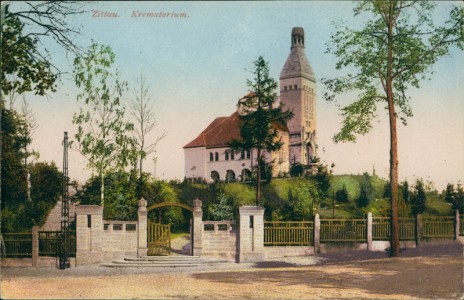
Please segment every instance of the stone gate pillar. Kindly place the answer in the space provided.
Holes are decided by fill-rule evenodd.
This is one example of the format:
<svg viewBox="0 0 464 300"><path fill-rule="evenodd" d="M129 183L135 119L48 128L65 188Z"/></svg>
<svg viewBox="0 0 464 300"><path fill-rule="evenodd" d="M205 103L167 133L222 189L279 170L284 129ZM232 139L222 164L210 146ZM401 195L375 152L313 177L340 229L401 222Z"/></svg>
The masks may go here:
<svg viewBox="0 0 464 300"><path fill-rule="evenodd" d="M103 207L94 205L80 205L76 207L76 266L79 265L91 264L103 261L102 251L103 245Z"/></svg>
<svg viewBox="0 0 464 300"><path fill-rule="evenodd" d="M197 199L193 201L193 228L192 249L193 249L192 254L194 256L201 256L202 254L203 227L203 223L202 218L203 215L202 210L202 201L198 199Z"/></svg>
<svg viewBox="0 0 464 300"><path fill-rule="evenodd" d="M261 261L264 260L264 208L256 206L243 206L239 207L240 223L238 242L238 263L247 262Z"/></svg>
<svg viewBox="0 0 464 300"><path fill-rule="evenodd" d="M143 198L141 198L138 202L138 241L137 256L139 257L148 255L147 254L148 249L147 246L147 213L148 215L147 208L147 201Z"/></svg>

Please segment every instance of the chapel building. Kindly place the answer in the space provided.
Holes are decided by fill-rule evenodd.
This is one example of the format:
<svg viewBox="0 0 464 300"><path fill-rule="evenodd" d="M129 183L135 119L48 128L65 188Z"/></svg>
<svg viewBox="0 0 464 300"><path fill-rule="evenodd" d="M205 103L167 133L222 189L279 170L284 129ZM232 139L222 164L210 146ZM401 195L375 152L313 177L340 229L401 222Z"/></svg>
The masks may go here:
<svg viewBox="0 0 464 300"><path fill-rule="evenodd" d="M305 39L303 27L294 27L291 34L291 50L280 74L280 103L284 104L286 108L294 112L294 116L287 124L287 128L278 128L279 137L284 144L279 151L269 153L263 150L264 162L272 164L272 177L289 173L291 165L299 164L309 167L316 154L316 81L314 73L305 54ZM254 168L257 164L256 149L246 151L234 152L227 145L231 140L240 138L240 110L237 111L226 117L218 117L193 140L184 146L185 166L185 177L190 179L195 178L205 179L209 182L216 181L244 181L249 179Z"/></svg>

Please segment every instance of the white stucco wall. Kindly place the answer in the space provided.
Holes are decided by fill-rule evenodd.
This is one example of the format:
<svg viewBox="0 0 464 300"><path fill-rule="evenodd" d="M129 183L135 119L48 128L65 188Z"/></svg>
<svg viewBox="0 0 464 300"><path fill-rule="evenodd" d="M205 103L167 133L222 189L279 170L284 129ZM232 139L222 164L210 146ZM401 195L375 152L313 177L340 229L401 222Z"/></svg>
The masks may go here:
<svg viewBox="0 0 464 300"><path fill-rule="evenodd" d="M245 152L245 158L241 160L241 151L235 153L233 160L230 154L231 149L226 147L218 148L213 148L198 147L194 148L184 148L185 163L184 172L186 178L202 178L211 183L211 171L219 172L220 180L224 182L228 170L232 170L235 174L235 180L239 180L243 170L245 169L252 171L253 167L257 165L257 152L254 148L248 159ZM264 150L263 153L266 162L270 162L274 160L273 176L277 176L279 172L284 173L289 173L289 138L288 133L281 133L278 137L282 139L283 145L281 150L273 153L272 156ZM229 152L228 160L226 160L226 152ZM213 157L213 161L210 160L210 153ZM216 152L218 156L218 160L216 160Z"/></svg>
<svg viewBox="0 0 464 300"><path fill-rule="evenodd" d="M196 148L188 148L184 149L184 156L185 162L184 167L185 167L184 171L185 177L190 178L202 178L206 179L209 178L209 172L207 175L205 168L206 157L205 151L205 147L198 147Z"/></svg>

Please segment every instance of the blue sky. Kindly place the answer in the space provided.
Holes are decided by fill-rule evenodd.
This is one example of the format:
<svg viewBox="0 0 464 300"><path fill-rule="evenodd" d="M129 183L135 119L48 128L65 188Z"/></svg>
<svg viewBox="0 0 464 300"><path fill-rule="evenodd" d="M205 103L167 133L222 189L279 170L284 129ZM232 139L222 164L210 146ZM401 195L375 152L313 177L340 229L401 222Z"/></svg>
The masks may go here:
<svg viewBox="0 0 464 300"><path fill-rule="evenodd" d="M290 35L292 27L299 26L305 29L306 54L318 79L336 76L335 66L336 58L325 53L326 43L335 29L332 22L345 22L351 27L363 19L353 19L352 2L342 1L276 2L91 2L86 5L87 12L70 20L81 27L81 35L75 38L75 42L85 47L93 40L111 46L116 55L116 66L124 79L133 88L141 72L149 82L158 123L152 138L166 129L168 135L159 145L157 152L157 175L162 178L183 178L183 146L198 135L215 117L229 115L234 111L237 100L247 92L246 79L251 77L249 71L254 60L261 55L269 62L272 76L277 79L290 50ZM399 127L400 181L407 178L411 183L417 176L434 181L438 188L444 188L447 182L464 182L464 97L463 54L453 50L452 56L441 59L434 67L430 81L423 81L420 90L410 90L411 104L414 114L407 127ZM331 138L340 127L341 119L334 104L323 102L324 86L318 81L318 128L319 156L327 163L335 163L335 174L356 174L371 170L375 166L378 175L388 177L389 154L388 125L383 111L372 133L360 138L353 144L334 144ZM59 91L50 95L49 99L39 99L31 95L27 95L40 125L34 136L33 148L40 152L41 160L54 161L60 166L62 162L62 139L64 130L74 135L76 128L71 122L73 113L79 111L76 96L78 92L69 76L64 76L59 85ZM76 151L70 151L70 176L84 182L91 172L85 168L85 160ZM186 13L188 18L132 18L133 11L144 12ZM67 59L61 49L51 46L53 59L65 71L72 72L72 57ZM450 5L463 2L439 2L434 18L438 23L445 18ZM118 18L93 17L93 11L116 13ZM154 172L154 166L150 156L145 171ZM339 98L342 105L353 99L347 96ZM125 99L133 97L130 91Z"/></svg>

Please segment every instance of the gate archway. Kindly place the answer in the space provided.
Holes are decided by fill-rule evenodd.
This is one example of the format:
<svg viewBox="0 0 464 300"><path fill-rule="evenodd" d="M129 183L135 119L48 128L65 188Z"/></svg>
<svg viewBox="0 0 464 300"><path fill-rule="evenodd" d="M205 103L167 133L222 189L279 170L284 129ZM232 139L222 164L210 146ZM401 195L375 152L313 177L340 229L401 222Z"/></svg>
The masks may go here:
<svg viewBox="0 0 464 300"><path fill-rule="evenodd" d="M193 207L189 206L185 204L174 202L162 202L164 203L159 203L151 205L152 206L147 207L147 212L148 212L154 209L162 207L171 206L180 207L188 210L191 212L193 212Z"/></svg>
<svg viewBox="0 0 464 300"><path fill-rule="evenodd" d="M147 255L163 255L171 253L171 240L170 233L171 229L170 224L164 224L153 222L148 219L147 229ZM179 207L185 209L189 211L193 214L193 207L185 204L174 202L163 202L161 203L157 203L147 207L147 213L155 209L165 207ZM193 255L193 227L191 226L190 235L190 241L191 249L190 254ZM192 218L190 224L192 225Z"/></svg>

